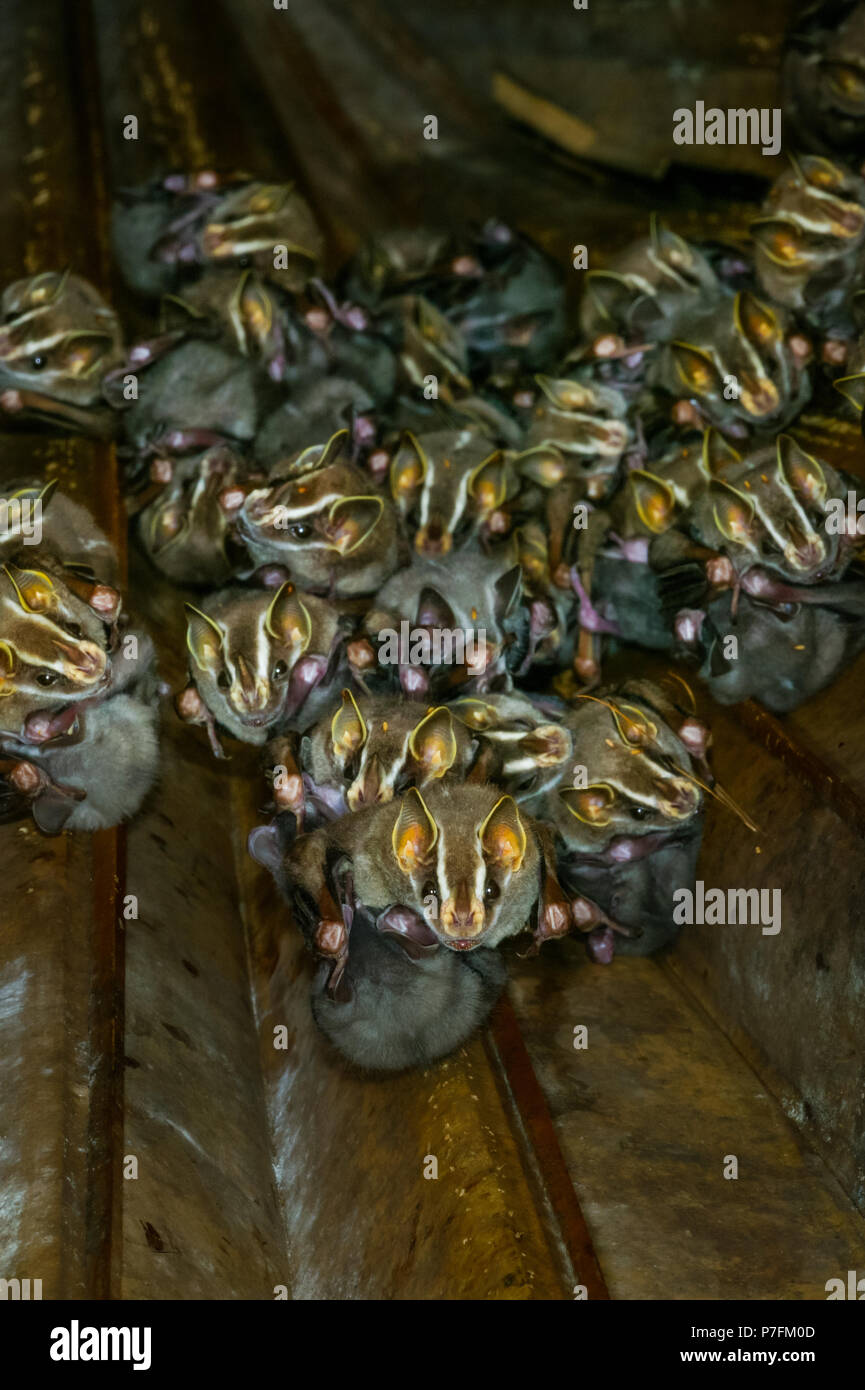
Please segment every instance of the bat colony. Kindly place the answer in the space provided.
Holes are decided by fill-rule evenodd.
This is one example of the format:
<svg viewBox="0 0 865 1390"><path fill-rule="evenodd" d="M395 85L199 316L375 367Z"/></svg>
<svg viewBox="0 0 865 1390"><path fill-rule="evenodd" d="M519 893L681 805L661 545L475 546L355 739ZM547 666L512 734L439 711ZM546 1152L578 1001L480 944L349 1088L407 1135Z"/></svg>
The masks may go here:
<svg viewBox="0 0 865 1390"><path fill-rule="evenodd" d="M577 325L565 315L564 274L529 239L494 219L465 233L397 229L363 247L331 285L318 276L324 245L308 205L294 188L206 171L173 175L118 196L112 237L122 276L159 314L151 337L129 346L103 296L73 273L49 271L10 285L1 297L0 418L117 440L138 541L158 571L197 594L186 606L189 683L175 695L179 717L203 729L217 758L227 737L259 746L273 813L249 838L250 853L271 873L318 964L311 1002L316 1023L348 1060L374 1070L423 1065L455 1048L486 1018L506 979L498 945L525 932L530 954L549 939L580 932L594 961L660 949L674 939L673 889L693 882L707 795L750 821L712 779L708 734L684 678L605 680L610 650L649 647L690 668L722 704L752 698L786 713L827 685L865 645L865 572L851 479L797 441L797 418L816 390L835 385L839 414L865 403L865 179L847 160L865 128L865 23L860 5L837 31L808 19L794 39L785 73L802 151L771 187L747 248L691 244L659 221L603 268L587 271ZM153 643L126 618L110 545L81 505L25 477L4 489L0 534L0 805L5 820L29 814L46 834L111 826L135 813L158 774L157 684Z"/></svg>

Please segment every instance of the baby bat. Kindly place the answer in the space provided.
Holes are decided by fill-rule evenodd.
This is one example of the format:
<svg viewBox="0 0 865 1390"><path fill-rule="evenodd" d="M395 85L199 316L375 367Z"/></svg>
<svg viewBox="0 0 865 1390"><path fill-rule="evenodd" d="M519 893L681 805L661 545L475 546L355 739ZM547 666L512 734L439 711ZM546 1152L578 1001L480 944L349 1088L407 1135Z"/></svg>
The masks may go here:
<svg viewBox="0 0 865 1390"><path fill-rule="evenodd" d="M125 359L118 318L92 285L69 272L47 272L9 284L0 300L0 418L9 423L43 424L62 432L109 438L116 431L116 417L103 394L103 379Z"/></svg>
<svg viewBox="0 0 865 1390"><path fill-rule="evenodd" d="M348 432L342 429L325 444L309 446L294 457L282 460L265 486L251 490L237 516L237 532L255 565L282 565L305 589L334 596L346 597L373 593L396 569L400 552L396 510L347 455Z"/></svg>
<svg viewBox="0 0 865 1390"><path fill-rule="evenodd" d="M332 605L285 582L277 590L230 587L204 599L200 608L187 603L190 682L177 696L176 705L181 718L190 723L205 725L215 756L223 757L214 726L220 725L240 741L261 746L277 734L313 724L331 700L333 686L344 685L349 673L345 652L346 624Z"/></svg>

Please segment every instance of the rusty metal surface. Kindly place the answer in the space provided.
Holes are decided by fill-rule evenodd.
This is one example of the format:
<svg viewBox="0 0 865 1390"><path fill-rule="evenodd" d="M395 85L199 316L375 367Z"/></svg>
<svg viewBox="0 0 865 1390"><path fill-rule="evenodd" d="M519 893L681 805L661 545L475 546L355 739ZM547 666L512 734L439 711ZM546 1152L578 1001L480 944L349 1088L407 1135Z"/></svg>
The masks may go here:
<svg viewBox="0 0 865 1390"><path fill-rule="evenodd" d="M606 970L591 966L578 943L567 941L545 949L544 969L513 962L512 996L523 1036L548 1099L560 1141L613 1299L824 1299L826 1279L861 1263L864 1248L862 1222L801 1143L769 1092L712 1020L684 995L674 979L652 960L618 959ZM588 1029L587 1047L574 1049L574 1029L581 1024ZM738 1160L738 1179L723 1177L730 1155Z"/></svg>

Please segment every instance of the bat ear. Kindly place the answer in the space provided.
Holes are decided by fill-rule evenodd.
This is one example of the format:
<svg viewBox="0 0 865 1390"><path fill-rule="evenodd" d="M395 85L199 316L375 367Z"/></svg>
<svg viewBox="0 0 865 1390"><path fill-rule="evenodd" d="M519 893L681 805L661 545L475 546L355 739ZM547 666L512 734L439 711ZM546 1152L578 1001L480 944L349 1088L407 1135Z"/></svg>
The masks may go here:
<svg viewBox="0 0 865 1390"><path fill-rule="evenodd" d="M329 512L330 532L330 545L344 556L352 553L366 541L380 520L384 509L382 498L370 495L338 498L331 506Z"/></svg>
<svg viewBox="0 0 865 1390"><path fill-rule="evenodd" d="M15 668L15 654L12 648L7 642L0 640L0 698L14 694L14 687L10 680Z"/></svg>
<svg viewBox="0 0 865 1390"><path fill-rule="evenodd" d="M610 811L616 799L616 794L613 788L605 783L591 784L583 789L572 787L562 789L559 794L564 803L572 814L583 823L595 827L604 827L610 823Z"/></svg>
<svg viewBox="0 0 865 1390"><path fill-rule="evenodd" d="M48 574L41 571L21 568L10 562L2 566L15 591L19 604L26 613L47 613L56 607L57 597L55 584Z"/></svg>
<svg viewBox="0 0 865 1390"><path fill-rule="evenodd" d="M479 699L472 697L463 697L452 702L450 708L453 715L465 726L475 731L485 731L496 724L496 708Z"/></svg>
<svg viewBox="0 0 865 1390"><path fill-rule="evenodd" d="M409 502L421 485L426 475L428 464L427 456L413 433L407 430L403 434L398 448L390 464L389 477L392 495L397 502Z"/></svg>
<svg viewBox="0 0 865 1390"><path fill-rule="evenodd" d="M673 341L669 346L679 377L687 389L699 396L705 396L718 389L720 383L717 369L711 357L702 350L682 341Z"/></svg>
<svg viewBox="0 0 865 1390"><path fill-rule="evenodd" d="M796 269L806 264L807 258L802 254L804 247L797 228L792 223L780 218L762 218L754 221L751 225L750 230L753 240L769 259L783 269Z"/></svg>
<svg viewBox="0 0 865 1390"><path fill-rule="evenodd" d="M605 318L614 323L627 308L634 296L631 287L625 277L613 271L590 270L585 275L586 293L597 311Z"/></svg>
<svg viewBox="0 0 865 1390"><path fill-rule="evenodd" d="M331 736L333 751L336 756L346 760L363 746L368 736L368 729L351 690L342 689L342 704L335 714L331 724Z"/></svg>
<svg viewBox="0 0 865 1390"><path fill-rule="evenodd" d="M437 590L427 586L420 593L415 621L417 627L445 628L454 629L456 625L456 620L452 608Z"/></svg>
<svg viewBox="0 0 865 1390"><path fill-rule="evenodd" d="M859 373L847 377L836 379L833 383L834 387L860 412L865 408L865 373Z"/></svg>
<svg viewBox="0 0 865 1390"><path fill-rule="evenodd" d="M483 512L493 511L505 501L507 494L508 469L504 452L500 448L482 462L470 475L468 481L468 490Z"/></svg>
<svg viewBox="0 0 865 1390"><path fill-rule="evenodd" d="M171 294L166 294L161 298L159 310L159 332L186 331L195 323L203 320L205 315L182 297Z"/></svg>
<svg viewBox="0 0 865 1390"><path fill-rule="evenodd" d="M520 476L527 478L541 486L549 488L554 486L563 479L567 471L565 462L560 451L552 445L542 445L517 455L514 461L515 467Z"/></svg>
<svg viewBox="0 0 865 1390"><path fill-rule="evenodd" d="M822 510L828 491L828 484L822 467L818 461L806 453L790 435L781 434L777 441L777 460L779 469L790 488L805 503L811 503Z"/></svg>
<svg viewBox="0 0 865 1390"><path fill-rule="evenodd" d="M508 617L516 606L520 599L522 591L522 571L520 565L516 564L495 582L495 610L497 619L501 621Z"/></svg>
<svg viewBox="0 0 865 1390"><path fill-rule="evenodd" d="M583 410L592 406L595 396L591 390L568 378L557 379L539 373L535 380L549 401L560 410Z"/></svg>
<svg viewBox="0 0 865 1390"><path fill-rule="evenodd" d="M236 292L232 299L231 311L243 331L240 341L245 341L248 334L254 341L261 342L271 332L273 321L273 301L258 277L250 270L246 270L240 278Z"/></svg>
<svg viewBox="0 0 865 1390"><path fill-rule="evenodd" d="M436 707L414 729L409 740L409 753L423 771L425 779L440 778L454 765L458 750L451 711L444 707Z"/></svg>
<svg viewBox="0 0 865 1390"><path fill-rule="evenodd" d="M701 464L704 474L709 478L716 476L722 471L724 467L741 460L741 456L718 430L711 426L704 431L701 453Z"/></svg>
<svg viewBox="0 0 865 1390"><path fill-rule="evenodd" d="M392 834L392 848L402 873L410 874L429 860L438 838L438 828L429 812L419 791L412 787L403 798L399 813Z"/></svg>
<svg viewBox="0 0 865 1390"><path fill-rule="evenodd" d="M277 591L267 611L265 622L265 630L280 645L299 649L299 653L305 652L311 639L312 625L309 612L299 597L292 583L286 581Z"/></svg>
<svg viewBox="0 0 865 1390"><path fill-rule="evenodd" d="M223 633L214 620L187 601L185 607L187 614L187 646L199 670L212 672L221 668L223 659Z"/></svg>
<svg viewBox="0 0 865 1390"><path fill-rule="evenodd" d="M714 480L710 486L710 494L713 499L713 513L716 526L726 539L737 544L748 544L752 541L755 518L755 508L750 499L736 489L721 481Z"/></svg>
<svg viewBox="0 0 865 1390"><path fill-rule="evenodd" d="M333 434L325 445L317 464L318 468L323 468L334 462L344 450L349 440L349 429L341 429Z"/></svg>
<svg viewBox="0 0 865 1390"><path fill-rule="evenodd" d="M739 291L735 297L733 314L735 326L752 345L757 348L773 345L782 339L782 330L780 322L773 310L759 300L749 291Z"/></svg>
<svg viewBox="0 0 865 1390"><path fill-rule="evenodd" d="M640 521L653 533L660 534L670 526L676 510L676 500L672 489L666 482L645 470L635 469L628 474L628 484Z"/></svg>
<svg viewBox="0 0 865 1390"><path fill-rule="evenodd" d="M110 351L113 341L110 334L91 331L83 331L67 334L60 347L59 352L65 372L75 377L85 377L97 368L102 360Z"/></svg>
<svg viewBox="0 0 865 1390"><path fill-rule="evenodd" d="M687 269L694 260L694 254L687 241L669 227L656 211L650 215L650 238L654 251L666 260L677 270L680 266Z"/></svg>
<svg viewBox="0 0 865 1390"><path fill-rule="evenodd" d="M263 825L255 827L250 831L247 842L247 849L253 860L275 875L279 868L283 857L281 839L276 826L272 825Z"/></svg>
<svg viewBox="0 0 865 1390"><path fill-rule="evenodd" d="M517 872L521 866L525 855L527 840L526 833L515 802L511 796L503 796L495 805L479 829L478 835L485 858L490 865L506 871Z"/></svg>

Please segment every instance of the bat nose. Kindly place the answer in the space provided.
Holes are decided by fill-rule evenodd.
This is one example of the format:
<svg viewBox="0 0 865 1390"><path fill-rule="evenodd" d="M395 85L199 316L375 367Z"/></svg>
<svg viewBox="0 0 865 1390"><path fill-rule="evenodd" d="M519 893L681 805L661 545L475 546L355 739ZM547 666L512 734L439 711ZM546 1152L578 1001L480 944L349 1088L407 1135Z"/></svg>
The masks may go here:
<svg viewBox="0 0 865 1390"><path fill-rule="evenodd" d="M347 795L347 799L350 809L354 810L362 806L387 802L391 800L393 794L390 788L382 784L378 760L374 758L350 789Z"/></svg>
<svg viewBox="0 0 865 1390"><path fill-rule="evenodd" d="M452 545L452 539L440 518L434 516L418 531L415 542L416 548L420 553L431 555L448 553Z"/></svg>
<svg viewBox="0 0 865 1390"><path fill-rule="evenodd" d="M479 899L470 892L467 884L463 882L458 887L454 896L445 900L441 907L440 916L441 926L448 937L455 939L472 939L480 934L484 925L484 909Z"/></svg>
<svg viewBox="0 0 865 1390"><path fill-rule="evenodd" d="M69 674L73 680L81 678L87 680L94 678L102 674L106 665L106 657L104 652L92 643L71 644L55 639L54 644L61 652L67 666L71 668Z"/></svg>
<svg viewBox="0 0 865 1390"><path fill-rule="evenodd" d="M693 814L699 804L699 792L694 784L683 779L674 779L664 784L659 798L663 810L669 815L679 818L685 818Z"/></svg>

